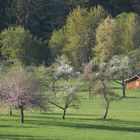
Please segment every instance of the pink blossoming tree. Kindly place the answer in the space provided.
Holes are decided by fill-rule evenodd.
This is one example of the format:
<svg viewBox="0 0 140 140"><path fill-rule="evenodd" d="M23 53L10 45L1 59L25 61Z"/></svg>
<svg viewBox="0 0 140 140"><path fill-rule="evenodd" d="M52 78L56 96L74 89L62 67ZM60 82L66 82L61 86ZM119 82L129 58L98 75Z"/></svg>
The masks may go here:
<svg viewBox="0 0 140 140"><path fill-rule="evenodd" d="M43 107L43 106L45 102L45 98L43 94L39 92L40 87L39 86L38 82L34 79L31 73L27 73L27 72L23 70L18 70L20 71L9 72L4 79L3 82L0 83L0 93L1 101L4 106L9 108L9 109L13 108L17 108L20 109L21 123L24 123L24 111L26 107L39 107L39 108Z"/></svg>

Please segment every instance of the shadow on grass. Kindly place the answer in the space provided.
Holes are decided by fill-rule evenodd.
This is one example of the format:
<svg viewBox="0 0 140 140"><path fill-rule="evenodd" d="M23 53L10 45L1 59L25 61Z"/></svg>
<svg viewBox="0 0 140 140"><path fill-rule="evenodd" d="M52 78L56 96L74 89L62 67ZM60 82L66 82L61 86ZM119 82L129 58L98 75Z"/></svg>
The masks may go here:
<svg viewBox="0 0 140 140"><path fill-rule="evenodd" d="M90 129L105 130L115 131L119 131L123 132L121 131L128 132L135 132L139 133L140 132L140 128L134 127L123 127L119 126L121 127L115 126L111 126L103 125L99 125L85 124L79 123L81 124L77 123L71 123L57 122L53 123L51 122L50 124L48 123L45 125L49 125L47 124L56 126L67 127L71 128L84 129ZM42 124L44 124L43 122Z"/></svg>
<svg viewBox="0 0 140 140"><path fill-rule="evenodd" d="M104 130L111 131L128 132L133 132L140 133L140 122L138 121L131 121L115 119L109 119L105 120L96 118L91 118L91 117L95 115L88 114L90 115L82 114L67 114L69 115L67 119L66 117L66 120L62 120L60 115L63 115L60 113L49 113L51 114L43 115L28 115L25 122L27 124L29 124L29 126L25 126L19 125L20 126L4 125L0 126L1 127L14 127L21 128L19 127L26 128L31 128L32 126L32 125L36 127L42 127L47 126L64 127L80 129L89 129ZM87 123L91 123L87 121L96 121L101 124L89 124ZM74 116L78 115L77 116L77 117ZM83 117L78 117L81 116ZM0 137L1 139L1 134ZM89 116L90 118L88 118Z"/></svg>
<svg viewBox="0 0 140 140"><path fill-rule="evenodd" d="M72 124L63 124L65 125L60 125L66 127L71 127L80 129L84 128L82 129L91 129L104 130L115 131L119 131L123 132L121 131L126 132L135 132L139 133L140 132L140 128L135 128L137 127L133 128L135 127L131 128L133 127L129 128L131 127L124 127L112 126L102 125L98 125L84 124L74 124L76 125Z"/></svg>
<svg viewBox="0 0 140 140"><path fill-rule="evenodd" d="M105 121L115 124L124 125L133 125L140 126L140 121L130 121L117 119L108 119L106 120Z"/></svg>
<svg viewBox="0 0 140 140"><path fill-rule="evenodd" d="M29 121L32 119L33 120L40 121L40 120L44 121L49 120L61 120L62 118L62 113L44 113L40 115L36 114L32 115L34 114L30 115L28 115L26 116L26 120ZM67 119L68 120L72 120L70 121L75 120L83 120L81 119L85 120L87 117L87 120L92 120L92 117L94 117L98 115L88 114L68 114L66 115ZM79 118L79 116L83 117L84 118ZM88 118L89 117L91 118Z"/></svg>
<svg viewBox="0 0 140 140"><path fill-rule="evenodd" d="M58 139L51 139L53 138L49 139L48 139L44 137L38 137L32 136L18 135L6 135L0 134L0 139L4 139L8 140L6 139L17 140L25 140L23 139L28 140L60 140Z"/></svg>
<svg viewBox="0 0 140 140"><path fill-rule="evenodd" d="M85 124L85 122L83 123L72 122L72 119L74 122L75 118L71 119L61 120L55 121L53 120L49 121L51 120L46 121L36 120L37 121L30 120L28 123L36 125L54 126L63 127L73 128L82 129L91 129L104 130L113 131L130 132L134 132L139 133L140 131L140 127L137 127L140 126L140 122L127 121L119 120L107 119L109 120L98 119L94 119L92 120L97 121L103 123L101 122L105 123L103 122L109 122L109 124L102 124L104 125L100 124L95 125L93 124ZM125 127L124 125L129 125L127 124L132 125L128 127L128 126ZM113 126L112 124L113 122ZM135 126L136 124L137 126Z"/></svg>
<svg viewBox="0 0 140 140"><path fill-rule="evenodd" d="M110 89L123 89L120 87L110 87Z"/></svg>
<svg viewBox="0 0 140 140"><path fill-rule="evenodd" d="M11 125L1 125L0 123L0 128L38 128L33 126L29 126L19 125L20 126L14 125L15 126Z"/></svg>

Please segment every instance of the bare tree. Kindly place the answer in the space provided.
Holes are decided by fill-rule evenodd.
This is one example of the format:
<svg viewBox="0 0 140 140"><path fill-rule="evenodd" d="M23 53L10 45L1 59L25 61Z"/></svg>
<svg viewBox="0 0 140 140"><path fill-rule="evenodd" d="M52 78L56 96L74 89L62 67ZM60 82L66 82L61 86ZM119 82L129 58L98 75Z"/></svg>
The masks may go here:
<svg viewBox="0 0 140 140"><path fill-rule="evenodd" d="M120 101L118 100L123 99L118 95L108 86L107 85L108 82L112 80L113 79L109 77L112 76L109 70L111 67L112 69L111 65L109 66L110 63L102 63L99 68L99 71L96 76L97 76L97 86L95 90L95 95L97 95L97 94L102 96L104 99L106 103L105 106L105 113L103 119L107 119L106 118L108 114L109 109L111 101L115 100L116 101Z"/></svg>
<svg viewBox="0 0 140 140"><path fill-rule="evenodd" d="M78 108L79 102L79 96L76 94L75 89L75 88L69 85L68 84L68 83L64 85L64 88L63 86L59 93L57 93L57 97L53 98L54 97L50 98L49 104L50 103L55 106L63 110L63 114L62 118L65 119L65 114L66 116L67 109L72 107L74 108Z"/></svg>
<svg viewBox="0 0 140 140"><path fill-rule="evenodd" d="M91 60L89 63L85 64L83 69L82 80L86 82L88 86L89 99L90 98L91 98L93 94L93 89L96 79L96 72L93 72L93 64Z"/></svg>
<svg viewBox="0 0 140 140"><path fill-rule="evenodd" d="M97 94L102 96L104 98L105 102L105 112L103 118L103 119L107 119L106 118L108 114L109 109L111 101L115 100L118 101L120 99L119 96L114 93L114 91L113 91L108 87L106 85L104 80L100 80L100 84L98 84L98 86L96 90L95 91L95 95L97 95Z"/></svg>
<svg viewBox="0 0 140 140"><path fill-rule="evenodd" d="M47 68L46 72L49 78L49 81L52 83L48 85L50 85L50 88L49 86L50 90L54 93L55 96L56 92L56 83L59 79L55 74L56 70L56 66L55 63L53 64L49 67Z"/></svg>

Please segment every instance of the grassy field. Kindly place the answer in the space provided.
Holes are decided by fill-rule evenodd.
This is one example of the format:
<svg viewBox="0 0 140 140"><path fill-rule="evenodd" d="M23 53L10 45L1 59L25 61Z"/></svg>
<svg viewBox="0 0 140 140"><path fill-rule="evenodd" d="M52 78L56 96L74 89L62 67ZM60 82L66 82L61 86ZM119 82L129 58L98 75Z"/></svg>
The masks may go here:
<svg viewBox="0 0 140 140"><path fill-rule="evenodd" d="M33 140L31 139L42 140L112 140L110 139L117 140L140 140L140 91L127 91L127 98L120 101L116 101L112 102L109 112L107 120L102 119L104 112L103 98L97 97L94 100L88 99L88 94L85 92L80 92L81 97L80 108L77 110L68 110L68 114L65 121L61 119L62 115L62 111L56 109L52 112L41 113L37 112L30 112L32 111L25 112L25 124L19 124L19 111L13 111L14 115L11 117L7 115L7 112L0 110L0 139L26 140L26 139ZM119 87L115 92L121 93Z"/></svg>

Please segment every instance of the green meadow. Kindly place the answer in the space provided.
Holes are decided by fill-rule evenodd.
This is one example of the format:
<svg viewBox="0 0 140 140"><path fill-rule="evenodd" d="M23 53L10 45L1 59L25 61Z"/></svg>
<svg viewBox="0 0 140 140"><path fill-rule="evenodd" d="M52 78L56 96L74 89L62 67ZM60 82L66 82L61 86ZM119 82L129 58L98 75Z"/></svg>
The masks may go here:
<svg viewBox="0 0 140 140"><path fill-rule="evenodd" d="M31 139L40 140L112 140L110 139L117 140L140 140L140 91L136 90L127 90L127 97L119 101L113 101L110 107L108 116L106 120L102 119L104 112L104 103L103 99L99 96L95 97L92 99L88 99L87 91L79 91L80 99L80 104L79 109L69 109L66 116L65 120L62 119L62 110L54 108L49 109L52 111L43 112L28 110L25 113L25 124L20 124L19 112L16 110L13 111L13 117L9 116L6 110L2 109L0 111L0 139L11 140L9 139L18 140L33 140ZM122 92L119 86L114 85L112 86L118 94Z"/></svg>

